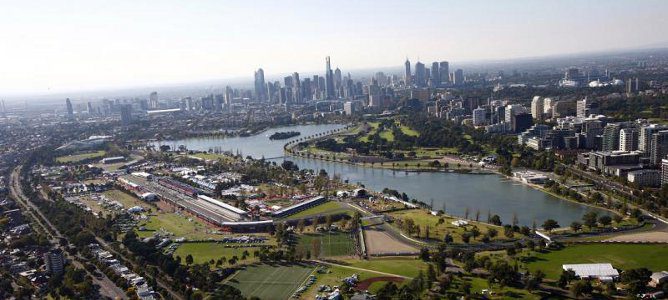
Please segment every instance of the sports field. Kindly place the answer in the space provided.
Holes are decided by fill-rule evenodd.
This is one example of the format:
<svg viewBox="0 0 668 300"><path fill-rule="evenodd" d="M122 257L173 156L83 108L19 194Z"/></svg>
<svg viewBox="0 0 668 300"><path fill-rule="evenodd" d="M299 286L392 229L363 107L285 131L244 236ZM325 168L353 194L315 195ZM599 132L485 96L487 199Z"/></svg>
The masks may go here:
<svg viewBox="0 0 668 300"><path fill-rule="evenodd" d="M59 163L74 163L85 160L90 159L97 158L101 158L105 156L106 152L101 150L100 151L96 151L92 152L82 153L57 157L56 160Z"/></svg>
<svg viewBox="0 0 668 300"><path fill-rule="evenodd" d="M186 263L185 259L188 255L192 255L194 264L210 263L211 260L216 261L220 259L225 258L224 266L229 266L229 260L236 256L238 259L235 264L246 264L257 261L257 258L252 254L256 251L260 250L260 247L240 247L244 245L228 245L220 243L210 242L205 242L201 243L184 243L179 246L173 254L173 257L180 256L182 260L182 264ZM247 251L247 257L242 261L243 253Z"/></svg>
<svg viewBox="0 0 668 300"><path fill-rule="evenodd" d="M324 203L305 210L299 212L295 214L288 216L287 219L299 219L311 217L318 215L331 215L343 213L348 213L350 216L352 213L352 209L338 202L330 201Z"/></svg>
<svg viewBox="0 0 668 300"><path fill-rule="evenodd" d="M293 293L297 290L314 271L313 266L301 265L259 265L255 266L249 266L233 275L225 283L239 289L245 298L257 297L264 300L282 300L289 299Z"/></svg>
<svg viewBox="0 0 668 300"><path fill-rule="evenodd" d="M304 234L299 236L299 241L297 248L304 252L309 251L313 254L314 252L313 246L314 240L319 246L319 257L345 256L354 254L354 240L349 233L341 232L330 232L332 233Z"/></svg>
<svg viewBox="0 0 668 300"><path fill-rule="evenodd" d="M616 244L604 244L599 243L593 244L572 245L560 250L552 251L545 253L537 253L528 266L531 271L540 270L546 273L548 279L557 279L561 273L563 264L594 263L610 263L616 268L623 270L627 269L644 267L654 271L668 270L668 245Z"/></svg>

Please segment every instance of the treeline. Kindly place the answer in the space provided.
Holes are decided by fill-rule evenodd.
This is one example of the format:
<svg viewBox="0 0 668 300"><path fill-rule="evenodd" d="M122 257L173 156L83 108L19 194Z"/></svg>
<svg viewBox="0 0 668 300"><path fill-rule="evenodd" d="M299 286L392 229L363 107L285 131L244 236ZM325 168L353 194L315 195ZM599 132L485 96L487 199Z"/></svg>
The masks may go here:
<svg viewBox="0 0 668 300"><path fill-rule="evenodd" d="M273 134L268 138L271 140L279 140L288 139L297 136L298 136L302 133L295 131L289 131L287 132L277 132Z"/></svg>

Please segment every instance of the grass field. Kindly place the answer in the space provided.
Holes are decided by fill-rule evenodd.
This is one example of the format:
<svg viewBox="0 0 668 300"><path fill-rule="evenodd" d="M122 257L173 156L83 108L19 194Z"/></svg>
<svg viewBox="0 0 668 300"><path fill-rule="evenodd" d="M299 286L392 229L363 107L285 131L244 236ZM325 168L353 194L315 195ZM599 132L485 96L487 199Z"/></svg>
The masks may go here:
<svg viewBox="0 0 668 300"><path fill-rule="evenodd" d="M244 297L248 298L253 297L257 297L264 300L280 300L289 299L292 294L296 291L314 270L312 266L292 265L260 265L256 266L249 266L233 275L225 284L235 287L241 291Z"/></svg>
<svg viewBox="0 0 668 300"><path fill-rule="evenodd" d="M228 156L223 154L209 153L195 153L197 154L193 154L192 156L203 159L208 160L217 160L221 159L225 161L228 161L233 159Z"/></svg>
<svg viewBox="0 0 668 300"><path fill-rule="evenodd" d="M381 275L375 273L356 270L335 266L328 266L324 268L328 271L324 274L318 273L315 274L317 279L316 283L311 286L302 296L301 299L315 299L317 294L317 289L319 285L339 286L342 284L342 280L355 274L359 275L360 281L370 278L381 276ZM374 294L382 285L377 286L373 285L368 289ZM324 296L324 293L320 294Z"/></svg>
<svg viewBox="0 0 668 300"><path fill-rule="evenodd" d="M561 250L535 254L535 261L529 263L528 267L530 271L541 270L551 279L557 279L561 273L563 264L592 263L611 263L614 267L622 270L636 268L644 267L654 271L668 270L668 245L615 244L583 244L568 246Z"/></svg>
<svg viewBox="0 0 668 300"><path fill-rule="evenodd" d="M387 257L383 258L372 258L368 260L348 259L341 260L351 266L371 270L409 277L414 277L418 275L419 271L423 271L423 273L427 271L428 265L422 261L412 257ZM375 275L379 277L383 275Z"/></svg>
<svg viewBox="0 0 668 300"><path fill-rule="evenodd" d="M108 199L118 201L123 205L125 209L128 209L135 206L139 206L147 210L152 209L154 212L156 209L155 207L137 198L122 191L116 189L112 189L107 191L103 192L103 195L107 197Z"/></svg>
<svg viewBox="0 0 668 300"><path fill-rule="evenodd" d="M176 214L177 213L159 213L150 216L148 221L144 221L138 225L145 227L146 231L138 231L138 235L141 237L151 236L156 231L163 230L172 233L176 237L184 237L190 240L198 240L212 238L220 238L221 236L211 232L209 228L194 217L188 217Z"/></svg>
<svg viewBox="0 0 668 300"><path fill-rule="evenodd" d="M497 236L491 240L503 239L503 228L479 222L469 221L469 225L464 227L460 227L450 224L454 221L459 219L446 216L434 216L427 211L414 209L415 210L406 210L393 212L389 214L398 219L406 220L407 219L412 219L416 225L420 226L421 234L424 238L425 227L428 225L430 229L430 238L437 239L442 241L444 239L446 232L450 233L455 243L462 243L462 234L471 230L475 226L480 230L480 236L476 239L470 239L470 243L477 243L490 228L495 228L497 231ZM443 223L439 224L439 218L443 218ZM474 217L475 212L471 212L471 217Z"/></svg>
<svg viewBox="0 0 668 300"><path fill-rule="evenodd" d="M213 259L215 261L224 257L228 260L235 256L239 259L237 264L245 264L257 261L257 259L253 257L253 252L260 249L259 247L241 247L239 248L225 247L225 244L210 242L206 242L202 243L184 243L179 246L172 256L180 256L184 265L185 263L185 259L188 254L192 255L195 264L208 263ZM248 252L247 258L245 260L241 260L244 251ZM222 266L228 266L227 262Z"/></svg>
<svg viewBox="0 0 668 300"><path fill-rule="evenodd" d="M101 158L105 156L106 152L102 150L99 151L91 152L72 155L62 156L56 158L56 162L61 163L74 163L85 160L90 159L97 158Z"/></svg>
<svg viewBox="0 0 668 300"><path fill-rule="evenodd" d="M299 242L296 248L301 250L305 253L307 250L313 252L313 241L316 241L320 246L320 253L319 257L346 256L354 254L354 241L349 233L341 232L333 232L331 233L305 234L299 236Z"/></svg>
<svg viewBox="0 0 668 300"><path fill-rule="evenodd" d="M318 215L327 215L343 213L347 212L351 212L351 209L344 207L341 203L333 201L329 201L320 205L304 210L292 215L288 216L287 219L302 219L300 218L310 217Z"/></svg>

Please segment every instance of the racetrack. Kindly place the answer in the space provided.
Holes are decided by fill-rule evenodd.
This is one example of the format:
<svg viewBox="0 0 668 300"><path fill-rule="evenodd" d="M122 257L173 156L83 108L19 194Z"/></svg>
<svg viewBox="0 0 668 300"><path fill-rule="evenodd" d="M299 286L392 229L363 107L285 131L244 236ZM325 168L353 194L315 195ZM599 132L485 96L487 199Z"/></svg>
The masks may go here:
<svg viewBox="0 0 668 300"><path fill-rule="evenodd" d="M367 228L365 231L365 239L367 250L369 255L389 255L414 254L418 253L418 249L394 239L393 237L383 230L378 228Z"/></svg>

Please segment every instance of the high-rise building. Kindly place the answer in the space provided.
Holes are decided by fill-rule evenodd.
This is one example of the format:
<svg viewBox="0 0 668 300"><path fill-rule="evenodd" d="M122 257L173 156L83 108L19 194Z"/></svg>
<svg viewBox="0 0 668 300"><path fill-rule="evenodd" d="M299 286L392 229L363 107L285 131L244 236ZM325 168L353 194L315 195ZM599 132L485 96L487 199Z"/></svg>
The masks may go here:
<svg viewBox="0 0 668 300"><path fill-rule="evenodd" d="M62 274L64 270L65 260L62 250L58 249L54 249L44 253L43 257L46 268L47 273L54 275L58 275Z"/></svg>
<svg viewBox="0 0 668 300"><path fill-rule="evenodd" d="M150 93L149 98L149 108L152 109L158 109L159 107L158 97L158 93L155 91L154 91Z"/></svg>
<svg viewBox="0 0 668 300"><path fill-rule="evenodd" d="M628 128L624 128L620 130L619 135L619 151L633 151L638 150L638 143L639 139L638 130L635 128L632 127Z"/></svg>
<svg viewBox="0 0 668 300"><path fill-rule="evenodd" d="M668 126L656 124L646 125L641 127L639 133L638 150L642 151L644 157L649 157L651 151L652 137L653 134L663 130L668 130Z"/></svg>
<svg viewBox="0 0 668 300"><path fill-rule="evenodd" d="M325 85L326 91L326 98L329 99L334 99L336 94L335 91L334 80L333 76L334 77L331 67L330 57L328 55L326 58L326 72L325 76L326 86Z"/></svg>
<svg viewBox="0 0 668 300"><path fill-rule="evenodd" d="M518 114L520 113L524 113L526 109L521 105L517 104L510 104L505 107L504 114L504 121L507 123L511 123L512 119L513 116Z"/></svg>
<svg viewBox="0 0 668 300"><path fill-rule="evenodd" d="M472 116L473 120L472 121L474 126L478 126L486 124L486 114L487 110L483 108L479 107L472 111Z"/></svg>
<svg viewBox="0 0 668 300"><path fill-rule="evenodd" d="M586 97L584 99L577 101L576 108L576 116L579 117L587 117L590 115L594 114L598 114L599 108L598 102L591 100Z"/></svg>
<svg viewBox="0 0 668 300"><path fill-rule="evenodd" d="M601 145L602 146L601 150L606 151L614 151L619 150L620 141L619 143L620 135L620 131L622 127L622 123L608 123L603 129L603 133L601 137L602 138Z"/></svg>
<svg viewBox="0 0 668 300"><path fill-rule="evenodd" d="M426 69L424 64L418 61L415 65L415 85L419 87L425 87L427 82L426 80L427 78Z"/></svg>
<svg viewBox="0 0 668 300"><path fill-rule="evenodd" d="M538 120L542 120L543 119L544 107L544 101L543 97L539 96L534 96L531 103L531 114L533 118L534 119Z"/></svg>
<svg viewBox="0 0 668 300"><path fill-rule="evenodd" d="M449 82L449 63L446 61L442 61L439 66L440 82L440 84L445 84Z"/></svg>
<svg viewBox="0 0 668 300"><path fill-rule="evenodd" d="M668 184L668 158L664 158L663 160L662 158L661 169L661 185L663 186Z"/></svg>
<svg viewBox="0 0 668 300"><path fill-rule="evenodd" d="M463 71L462 69L458 69L454 72L453 77L453 84L458 85L460 85L464 83L464 78Z"/></svg>
<svg viewBox="0 0 668 300"><path fill-rule="evenodd" d="M301 83L298 72L294 72L292 76L292 81L293 85L292 90L293 96L292 96L294 103L301 103L303 102L301 90Z"/></svg>
<svg viewBox="0 0 668 300"><path fill-rule="evenodd" d="M432 63L431 72L431 82L433 87L438 87L441 85L440 70L439 64L438 62L434 62Z"/></svg>
<svg viewBox="0 0 668 300"><path fill-rule="evenodd" d="M334 86L337 91L341 88L342 82L342 75L341 70L337 67L334 71Z"/></svg>
<svg viewBox="0 0 668 300"><path fill-rule="evenodd" d="M264 73L263 69L259 68L254 74L254 84L255 96L257 100L262 101L266 101L267 99L267 90L265 82Z"/></svg>
<svg viewBox="0 0 668 300"><path fill-rule="evenodd" d="M121 121L122 125L129 125L132 121L132 105L128 104L124 104L120 106L120 111Z"/></svg>
<svg viewBox="0 0 668 300"><path fill-rule="evenodd" d="M71 101L69 98L66 98L66 105L67 113L67 117L69 120L73 120L74 119L74 115L73 108Z"/></svg>
<svg viewBox="0 0 668 300"><path fill-rule="evenodd" d="M662 160L668 155L668 130L664 130L653 134L652 137L651 147L650 154L650 164L654 166L660 165Z"/></svg>
<svg viewBox="0 0 668 300"><path fill-rule="evenodd" d="M94 114L94 110L93 109L92 104L89 100L89 102L87 102L87 111L89 115L90 115Z"/></svg>
<svg viewBox="0 0 668 300"><path fill-rule="evenodd" d="M407 58L404 64L405 66L404 81L406 86L411 86L412 84L412 78L411 65L409 60Z"/></svg>
<svg viewBox="0 0 668 300"><path fill-rule="evenodd" d="M516 114L511 117L511 128L512 132L517 133L523 132L529 128L533 125L533 122L531 114L525 113L518 113L520 114Z"/></svg>

